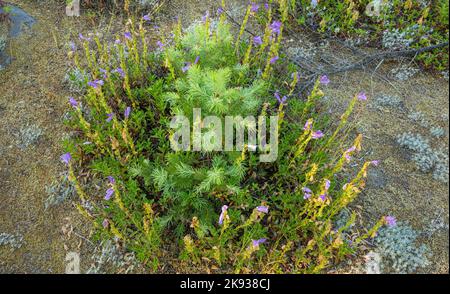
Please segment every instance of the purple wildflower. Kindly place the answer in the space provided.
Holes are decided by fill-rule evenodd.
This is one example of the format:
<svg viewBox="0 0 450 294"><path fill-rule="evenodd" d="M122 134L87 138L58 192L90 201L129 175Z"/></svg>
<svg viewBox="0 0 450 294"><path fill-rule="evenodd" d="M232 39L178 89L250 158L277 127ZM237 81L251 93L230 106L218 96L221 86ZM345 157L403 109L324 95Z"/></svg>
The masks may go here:
<svg viewBox="0 0 450 294"><path fill-rule="evenodd" d="M279 56L274 56L274 57L270 59L270 64L274 64L275 63L279 60Z"/></svg>
<svg viewBox="0 0 450 294"><path fill-rule="evenodd" d="M266 10L269 10L269 4L267 3L265 3L264 6Z"/></svg>
<svg viewBox="0 0 450 294"><path fill-rule="evenodd" d="M328 179L325 179L325 190L328 191L330 187L331 183Z"/></svg>
<svg viewBox="0 0 450 294"><path fill-rule="evenodd" d="M270 25L270 29L271 29L273 33L278 34L280 34L281 27L282 23L279 21L275 21Z"/></svg>
<svg viewBox="0 0 450 294"><path fill-rule="evenodd" d="M197 56L194 62L194 64L198 64L199 60L200 60L200 56Z"/></svg>
<svg viewBox="0 0 450 294"><path fill-rule="evenodd" d="M70 153L66 153L64 154L60 157L61 161L67 165L69 165L69 164L72 159L71 155Z"/></svg>
<svg viewBox="0 0 450 294"><path fill-rule="evenodd" d="M223 205L221 209L222 210L220 215L219 218L219 222L218 220L219 225L222 225L224 220L226 211L227 211L228 207L227 205Z"/></svg>
<svg viewBox="0 0 450 294"><path fill-rule="evenodd" d="M107 79L107 71L104 69L100 68L99 71L103 74L103 78L106 79Z"/></svg>
<svg viewBox="0 0 450 294"><path fill-rule="evenodd" d="M255 36L253 39L254 43L259 46L263 44L262 38L259 36Z"/></svg>
<svg viewBox="0 0 450 294"><path fill-rule="evenodd" d="M117 44L115 45L121 44L121 40L120 39L116 39L114 43Z"/></svg>
<svg viewBox="0 0 450 294"><path fill-rule="evenodd" d="M146 15L144 15L143 18L144 21L150 21L151 19L150 20L150 15L148 14Z"/></svg>
<svg viewBox="0 0 450 294"><path fill-rule="evenodd" d="M305 124L303 129L304 131L308 131L311 130L312 126L312 120L308 120Z"/></svg>
<svg viewBox="0 0 450 294"><path fill-rule="evenodd" d="M106 219L104 219L102 223L103 228L105 228L106 229L109 225L109 221Z"/></svg>
<svg viewBox="0 0 450 294"><path fill-rule="evenodd" d="M379 160L376 160L369 162L375 166L378 166L379 164Z"/></svg>
<svg viewBox="0 0 450 294"><path fill-rule="evenodd" d="M319 82L320 80L320 83L324 85L328 85L330 83L330 79L325 75L323 75L322 77L321 75Z"/></svg>
<svg viewBox="0 0 450 294"><path fill-rule="evenodd" d="M260 7L260 5L256 3L251 3L251 12L255 13L258 12L258 11Z"/></svg>
<svg viewBox="0 0 450 294"><path fill-rule="evenodd" d="M269 208L266 206L259 206L255 208L257 209L256 210L263 213L268 213Z"/></svg>
<svg viewBox="0 0 450 294"><path fill-rule="evenodd" d="M110 188L106 191L106 193L104 199L108 201L109 201L114 193L114 189Z"/></svg>
<svg viewBox="0 0 450 294"><path fill-rule="evenodd" d="M113 119L114 115L114 113L110 113L106 115L108 116L107 117L106 121L109 122Z"/></svg>
<svg viewBox="0 0 450 294"><path fill-rule="evenodd" d="M326 194L322 194L318 197L323 201L325 201L327 196Z"/></svg>
<svg viewBox="0 0 450 294"><path fill-rule="evenodd" d="M267 239L266 238L262 238L257 240L252 240L252 244L254 248L259 248L259 247L262 243L266 242Z"/></svg>
<svg viewBox="0 0 450 294"><path fill-rule="evenodd" d="M217 10L217 15L219 15L219 16L224 12L224 8L223 7L219 7Z"/></svg>
<svg viewBox="0 0 450 294"><path fill-rule="evenodd" d="M130 115L131 111L131 107L127 107L125 110L124 115L126 119L128 119Z"/></svg>
<svg viewBox="0 0 450 294"><path fill-rule="evenodd" d="M81 34L83 33L79 33L79 39L83 41L91 41L91 38L85 37Z"/></svg>
<svg viewBox="0 0 450 294"><path fill-rule="evenodd" d="M206 11L204 15L202 17L202 22L206 22L206 21L209 17L209 11Z"/></svg>
<svg viewBox="0 0 450 294"><path fill-rule="evenodd" d="M125 73L122 68L118 67L120 68L115 69L114 73L115 72L120 74L119 75L123 78L125 78Z"/></svg>
<svg viewBox="0 0 450 294"><path fill-rule="evenodd" d="M318 130L318 131L313 132L312 137L312 139L319 139L323 137L324 135L322 131Z"/></svg>
<svg viewBox="0 0 450 294"><path fill-rule="evenodd" d="M116 183L115 178L111 176L106 177L108 178L110 184L113 185Z"/></svg>
<svg viewBox="0 0 450 294"><path fill-rule="evenodd" d="M190 69L191 65L191 63L189 62L184 64L186 65L183 67L182 66L182 71L185 72L186 72Z"/></svg>
<svg viewBox="0 0 450 294"><path fill-rule="evenodd" d="M88 82L88 85L92 87L97 89L98 87L103 85L104 84L103 80L96 80Z"/></svg>
<svg viewBox="0 0 450 294"><path fill-rule="evenodd" d="M132 38L132 34L129 32L125 32L124 35L125 38L129 40L133 39Z"/></svg>
<svg viewBox="0 0 450 294"><path fill-rule="evenodd" d="M356 149L356 147L354 146L350 147L352 148L347 149L344 153L344 156L346 159L348 163L351 159L351 153L355 151Z"/></svg>
<svg viewBox="0 0 450 294"><path fill-rule="evenodd" d="M70 97L69 100L70 105L74 108L76 108L80 105L79 104L73 97Z"/></svg>
<svg viewBox="0 0 450 294"><path fill-rule="evenodd" d="M303 198L305 199L305 200L310 198L312 195L312 190L307 187L303 187L302 190L304 194Z"/></svg>
<svg viewBox="0 0 450 294"><path fill-rule="evenodd" d="M362 101L366 101L367 100L367 96L365 92L360 92L357 97L358 99L358 100Z"/></svg>
<svg viewBox="0 0 450 294"><path fill-rule="evenodd" d="M76 51L77 50L77 46L76 45L72 40L69 44L72 51Z"/></svg>
<svg viewBox="0 0 450 294"><path fill-rule="evenodd" d="M165 45L160 41L156 41L158 42L156 43L160 50L163 50Z"/></svg>
<svg viewBox="0 0 450 294"><path fill-rule="evenodd" d="M274 95L280 104L284 104L286 102L287 98L287 96L283 96L282 99L277 91Z"/></svg>
<svg viewBox="0 0 450 294"><path fill-rule="evenodd" d="M393 227L396 226L397 222L396 218L392 216L385 216L384 219L386 223L389 227Z"/></svg>

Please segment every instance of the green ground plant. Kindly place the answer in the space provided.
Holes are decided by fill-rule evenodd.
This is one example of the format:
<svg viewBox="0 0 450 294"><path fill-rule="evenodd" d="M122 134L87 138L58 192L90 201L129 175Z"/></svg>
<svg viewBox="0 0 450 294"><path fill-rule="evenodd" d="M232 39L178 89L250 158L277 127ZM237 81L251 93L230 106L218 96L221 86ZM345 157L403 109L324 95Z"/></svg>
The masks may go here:
<svg viewBox="0 0 450 294"><path fill-rule="evenodd" d="M294 94L298 78L297 74L285 78L278 76L278 52L287 15L287 2L279 1L279 20L270 6L266 11L268 22L259 41L245 36L243 28L235 39L219 8L220 20L213 20L206 15L202 22L183 30L179 21L170 37L154 42L147 37L145 17L136 25L128 21L126 32L113 43L79 35L83 49L73 52L74 62L80 71L89 73L84 94L69 100L72 107L68 124L77 134L65 142L66 153L60 158L68 166L69 176L79 196L77 210L93 223L97 238L103 240L114 239L136 255L141 262L156 272L169 260L165 257L177 255L180 263L203 272L213 269L222 272L248 273L253 272L276 273L320 273L357 251L362 240L373 237L379 227L387 223L387 218L382 218L369 230L364 230L350 241L341 233L356 220L355 213L343 227L334 228L333 223L337 214L351 203L362 190L369 166L379 164L376 160L364 163L352 178L347 178L350 157L361 149L362 135L356 135L352 146L344 146L351 135L348 120L353 110L366 99L364 94L355 95L339 122L333 123L320 110L321 99L324 95L320 87L328 82L328 77L321 77L307 98L301 99ZM170 144L174 130L169 126L173 115L193 116L193 108L202 108L202 119L211 114L223 121L227 115L277 116L276 129L279 135L278 157L275 162L260 162L259 157L263 151L251 152L249 144L236 151L173 151ZM254 15L250 5L242 28Z"/></svg>
<svg viewBox="0 0 450 294"><path fill-rule="evenodd" d="M448 42L449 36L448 22L449 18L448 14L449 0L430 1L412 0L383 0L379 1L365 0L356 1L352 0L337 1L331 0L291 0L290 4L291 10L298 23L309 26L323 33L332 34L347 38L363 37L373 44L382 45L388 49L400 49L396 46L400 44L406 47L417 48ZM427 67L431 67L440 70L448 69L448 47L447 47L420 54L416 57ZM366 13L369 3L381 2L379 13Z"/></svg>

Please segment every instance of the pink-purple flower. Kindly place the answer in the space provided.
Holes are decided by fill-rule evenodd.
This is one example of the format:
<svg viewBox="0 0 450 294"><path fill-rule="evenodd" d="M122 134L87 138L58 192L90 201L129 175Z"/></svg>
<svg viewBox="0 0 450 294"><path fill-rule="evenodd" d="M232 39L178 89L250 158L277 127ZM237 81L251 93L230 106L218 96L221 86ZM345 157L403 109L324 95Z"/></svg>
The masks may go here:
<svg viewBox="0 0 450 294"><path fill-rule="evenodd" d="M279 60L279 56L275 56L270 59L270 64L274 64Z"/></svg>
<svg viewBox="0 0 450 294"><path fill-rule="evenodd" d="M255 13L258 12L258 11L260 7L260 5L256 3L251 3L251 12Z"/></svg>
<svg viewBox="0 0 450 294"><path fill-rule="evenodd" d="M366 101L367 100L367 96L365 92L360 92L357 97L358 99L358 100L362 101Z"/></svg>
<svg viewBox="0 0 450 294"><path fill-rule="evenodd" d="M266 206L259 206L255 209L258 211L262 213L268 213L269 208Z"/></svg>
<svg viewBox="0 0 450 294"><path fill-rule="evenodd" d="M281 98L278 91L274 93L274 95L280 104L284 104L287 100L287 96L284 96Z"/></svg>
<svg viewBox="0 0 450 294"><path fill-rule="evenodd" d="M311 130L312 126L312 120L308 120L305 124L303 128L304 131L308 131Z"/></svg>
<svg viewBox="0 0 450 294"><path fill-rule="evenodd" d="M131 107L127 107L125 110L124 115L125 119L128 119L130 115L131 111Z"/></svg>
<svg viewBox="0 0 450 294"><path fill-rule="evenodd" d="M117 73L123 78L125 78L125 73L122 68L118 67L120 68L118 68L113 71Z"/></svg>
<svg viewBox="0 0 450 294"><path fill-rule="evenodd" d="M259 46L263 44L262 38L260 36L256 36L253 38L253 42L257 45Z"/></svg>
<svg viewBox="0 0 450 294"><path fill-rule="evenodd" d="M112 188L108 188L110 189L107 189L104 199L108 201L110 200L114 193L114 189Z"/></svg>
<svg viewBox="0 0 450 294"><path fill-rule="evenodd" d="M163 50L165 46L161 41L157 41L156 44L160 50Z"/></svg>
<svg viewBox="0 0 450 294"><path fill-rule="evenodd" d="M107 177L110 184L113 185L116 183L115 178L113 176L109 176Z"/></svg>
<svg viewBox="0 0 450 294"><path fill-rule="evenodd" d="M392 216L385 216L384 219L386 223L389 227L393 227L396 226L397 222L396 218Z"/></svg>
<svg viewBox="0 0 450 294"><path fill-rule="evenodd" d="M329 80L328 76L324 75L322 76L321 76L319 80L321 84L326 85L328 85L330 82L330 78Z"/></svg>
<svg viewBox="0 0 450 294"><path fill-rule="evenodd" d="M223 205L221 209L221 213L219 217L219 222L218 220L219 225L222 225L225 217L226 212L228 208L228 206L227 205Z"/></svg>
<svg viewBox="0 0 450 294"><path fill-rule="evenodd" d="M103 80L96 80L88 82L88 85L96 89L100 86L104 85L104 84Z"/></svg>
<svg viewBox="0 0 450 294"><path fill-rule="evenodd" d="M273 33L278 34L280 34L280 32L282 24L280 21L275 21L270 25L270 29L271 29Z"/></svg>
<svg viewBox="0 0 450 294"><path fill-rule="evenodd" d="M69 165L69 164L72 159L71 155L70 153L66 153L64 154L60 157L61 161L67 165Z"/></svg>
<svg viewBox="0 0 450 294"><path fill-rule="evenodd" d="M252 240L252 244L254 248L259 248L260 245L266 242L267 239L266 238L262 238L257 240Z"/></svg>
<svg viewBox="0 0 450 294"><path fill-rule="evenodd" d="M132 38L132 34L129 32L125 32L124 35L125 38L129 40L133 39Z"/></svg>
<svg viewBox="0 0 450 294"><path fill-rule="evenodd" d="M319 139L323 137L324 135L322 131L318 130L318 131L313 132L311 136L313 140L314 139Z"/></svg>
<svg viewBox="0 0 450 294"><path fill-rule="evenodd" d="M114 114L115 113L108 113L107 116L106 122L107 120L107 122L111 122L112 118L113 120Z"/></svg>
<svg viewBox="0 0 450 294"><path fill-rule="evenodd" d="M309 199L312 195L313 191L312 193L312 190L307 187L303 187L302 190L304 194L303 197L305 200Z"/></svg>
<svg viewBox="0 0 450 294"><path fill-rule="evenodd" d="M108 219L104 219L102 222L103 229L104 227L105 229L109 226L109 222Z"/></svg>
<svg viewBox="0 0 450 294"><path fill-rule="evenodd" d="M74 108L78 108L79 104L73 97L70 97L69 100L70 105Z"/></svg>
<svg viewBox="0 0 450 294"><path fill-rule="evenodd" d="M149 14L145 15L143 17L144 22L145 21L150 21L151 19Z"/></svg>
<svg viewBox="0 0 450 294"><path fill-rule="evenodd" d="M370 162L372 165L377 166L379 165L379 160L374 160Z"/></svg>

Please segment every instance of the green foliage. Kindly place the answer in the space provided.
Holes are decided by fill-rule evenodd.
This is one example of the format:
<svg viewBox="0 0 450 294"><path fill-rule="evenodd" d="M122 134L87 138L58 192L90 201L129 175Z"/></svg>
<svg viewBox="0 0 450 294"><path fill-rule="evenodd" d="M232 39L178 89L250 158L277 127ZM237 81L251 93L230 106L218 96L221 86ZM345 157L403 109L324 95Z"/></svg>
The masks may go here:
<svg viewBox="0 0 450 294"><path fill-rule="evenodd" d="M306 24L315 28L320 32L334 34L346 37L366 37L369 41L382 43L384 47L389 47L389 43L383 42L383 36L390 33L396 34L395 38L411 38L410 47L417 48L447 42L449 38L448 21L448 14L449 0L443 0L436 1L404 0L381 1L382 5L379 14L368 15L366 11L369 4L373 2L372 0L353 1L349 0L340 1L328 0L320 0L315 8L310 0L291 1L291 8L300 24ZM448 47L420 54L417 58L426 66L442 70L448 68Z"/></svg>
<svg viewBox="0 0 450 294"><path fill-rule="evenodd" d="M269 60L277 53L281 40L281 29L277 38L268 38L272 33L267 24L264 46L254 47L239 34L237 43L223 17L213 29L209 18L182 33L180 24L174 30L174 38L152 50L142 22L136 31L130 23L126 37L112 46L97 39L91 41L83 40L84 54L75 53L75 61L82 72L89 73L89 84L79 103L72 103L71 119L68 123L79 135L65 143L73 158L69 164L69 176L80 198L79 211L93 222L98 239L116 238L142 262L154 270L158 269L161 262L169 262L165 257L179 254L181 264L195 265L198 272L213 268L229 272L285 272L318 273L356 251L361 240L373 236L383 221L350 244L341 234L355 220L354 215L343 228L333 228L334 217L360 194L370 162L365 163L356 177L347 180L342 174L350 155L360 150L361 136L356 137L353 149L345 151L343 139L348 135L347 121L358 100L354 98L335 128L320 111L320 100L324 95L318 82L306 100L295 99L296 74L293 81L273 76L273 65ZM278 116L279 120L275 127L279 134L278 159L270 163L258 161L263 151L250 152L248 144L240 151L172 151L169 144L174 130L169 127L172 115L193 116L193 108L202 108L202 118L213 115L223 122L226 116ZM287 94L287 104L278 102L273 96L274 91ZM281 0L280 13L286 15L286 2ZM325 138L315 138L318 129L324 130ZM97 186L101 186L106 195L99 195ZM87 182L83 177L87 169L89 175ZM306 186L311 190L308 198L305 190ZM87 208L90 202L94 208Z"/></svg>

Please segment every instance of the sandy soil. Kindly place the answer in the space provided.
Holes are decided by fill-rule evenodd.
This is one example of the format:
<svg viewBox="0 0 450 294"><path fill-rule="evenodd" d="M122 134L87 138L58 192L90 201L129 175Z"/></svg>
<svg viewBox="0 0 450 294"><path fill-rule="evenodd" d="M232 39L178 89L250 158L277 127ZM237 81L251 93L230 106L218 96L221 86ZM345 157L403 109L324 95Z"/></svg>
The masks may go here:
<svg viewBox="0 0 450 294"><path fill-rule="evenodd" d="M47 6L43 0L37 4L26 1L15 0L10 2L18 4L38 20L32 31L10 42L14 60L8 68L0 73L0 186L0 233L24 236L22 248L14 250L7 246L0 246L0 273L62 273L65 269L65 256L68 251L81 252L82 271L86 270L90 262L90 255L93 245L82 238L89 236L89 230L69 200L62 204L45 210L44 202L47 197L45 186L50 185L64 169L59 160L61 152L61 139L64 135L62 117L67 106L68 89L62 83L67 69L66 43L81 30L86 33L99 28L104 23L88 16L75 19L65 17L63 7ZM382 215L390 214L420 230L426 229L439 210L447 225L449 211L448 186L417 170L405 151L395 144L395 135L407 131L413 131L425 134L427 130L408 120L406 111L422 111L434 122L445 128L446 136L435 143L448 148L448 122L442 120L442 113L448 116L449 104L449 90L447 82L436 74L420 73L407 81L381 80L369 70L349 73L331 77L332 83L326 90L327 96L331 97L336 112L344 108L349 99L359 90L365 90L369 95L369 106L374 97L381 93L400 96L406 108L378 110L368 107L360 113L362 122L359 128L365 134L364 153L367 157L380 159L383 164L375 171L370 173L368 186L356 204L363 207L362 211L366 220L377 219ZM175 0L169 2L156 19L161 23L170 23L176 15L182 15L184 25L203 15L207 8L216 5L216 1L183 1ZM429 238L422 240L433 250L432 263L425 271L432 273L448 273L448 229L436 232ZM39 126L44 132L35 143L25 148L20 146L20 130L31 124ZM376 71L384 77L398 64L383 64Z"/></svg>

